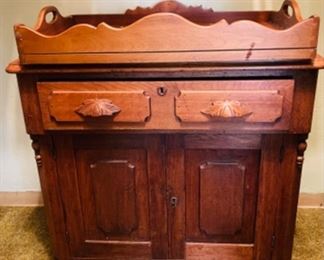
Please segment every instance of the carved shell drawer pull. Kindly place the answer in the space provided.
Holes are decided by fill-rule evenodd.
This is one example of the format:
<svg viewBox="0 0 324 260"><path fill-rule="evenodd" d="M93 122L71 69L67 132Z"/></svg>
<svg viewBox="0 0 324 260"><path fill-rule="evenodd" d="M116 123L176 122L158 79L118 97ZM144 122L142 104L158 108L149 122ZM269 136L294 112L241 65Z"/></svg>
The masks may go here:
<svg viewBox="0 0 324 260"><path fill-rule="evenodd" d="M112 103L112 101L108 99L88 99L84 101L83 101L81 105L75 109L75 112L83 116L88 117L95 117L112 116L120 112L121 110L119 107Z"/></svg>
<svg viewBox="0 0 324 260"><path fill-rule="evenodd" d="M213 118L228 119L243 118L251 115L252 113L253 112L248 112L244 110L240 102L239 101L231 100L223 100L225 101L221 101L213 102L211 103L210 107L201 111L201 113L202 113Z"/></svg>

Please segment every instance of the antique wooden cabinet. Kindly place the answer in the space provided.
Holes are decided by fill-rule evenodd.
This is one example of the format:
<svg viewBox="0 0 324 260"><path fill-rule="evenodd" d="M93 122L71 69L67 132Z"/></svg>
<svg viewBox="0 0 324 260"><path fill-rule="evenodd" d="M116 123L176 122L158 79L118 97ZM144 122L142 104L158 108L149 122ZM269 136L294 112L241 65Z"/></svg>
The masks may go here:
<svg viewBox="0 0 324 260"><path fill-rule="evenodd" d="M37 162L54 254L57 259L159 259L286 260L291 258L300 177L307 136L310 130L318 70L324 67L324 60L316 54L319 17L302 20L296 1L286 0L278 12L235 12L219 13L199 7L187 7L173 1L164 1L152 8L138 8L121 15L79 15L62 17L55 7L46 7L41 12L35 30L19 24L15 29L20 60L13 61L6 70L17 75L27 132L31 136ZM53 15L51 22L46 19L48 13Z"/></svg>

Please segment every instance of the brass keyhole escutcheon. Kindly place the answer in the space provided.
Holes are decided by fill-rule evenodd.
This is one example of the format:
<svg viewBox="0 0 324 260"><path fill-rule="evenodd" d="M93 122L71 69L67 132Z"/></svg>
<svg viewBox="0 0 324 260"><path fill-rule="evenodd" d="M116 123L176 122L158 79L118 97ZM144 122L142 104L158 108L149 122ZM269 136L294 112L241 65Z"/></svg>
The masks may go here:
<svg viewBox="0 0 324 260"><path fill-rule="evenodd" d="M165 96L167 92L167 88L162 86L163 87L158 87L157 90L158 95L161 96Z"/></svg>

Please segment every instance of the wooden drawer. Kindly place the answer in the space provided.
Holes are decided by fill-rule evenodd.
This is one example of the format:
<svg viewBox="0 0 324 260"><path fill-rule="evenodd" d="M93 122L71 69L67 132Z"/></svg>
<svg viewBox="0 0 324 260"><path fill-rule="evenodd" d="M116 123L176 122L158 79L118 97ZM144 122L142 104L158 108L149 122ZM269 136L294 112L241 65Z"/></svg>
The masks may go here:
<svg viewBox="0 0 324 260"><path fill-rule="evenodd" d="M179 85L179 93L175 100L175 113L179 120L183 125L193 123L200 123L214 125L222 125L225 127L230 124L235 127L241 125L259 125L268 126L268 128L275 128L288 129L290 116L292 107L294 80L226 80L228 81L200 82L195 82Z"/></svg>
<svg viewBox="0 0 324 260"><path fill-rule="evenodd" d="M128 81L122 82L118 81L102 82L98 81L86 82L39 82L37 85L44 130L93 130L97 129L110 130L129 130L133 129L166 131L173 130L218 130L223 132L240 131L279 131L288 130L291 115L294 85L294 80L224 80L192 81ZM166 91L161 94L161 87Z"/></svg>
<svg viewBox="0 0 324 260"><path fill-rule="evenodd" d="M66 124L78 124L88 122L90 125L116 123L144 123L151 116L150 98L145 92L141 85L132 84L117 82L119 83L103 82L43 82L37 84L44 126L44 128L49 129L53 128L56 123L62 127Z"/></svg>

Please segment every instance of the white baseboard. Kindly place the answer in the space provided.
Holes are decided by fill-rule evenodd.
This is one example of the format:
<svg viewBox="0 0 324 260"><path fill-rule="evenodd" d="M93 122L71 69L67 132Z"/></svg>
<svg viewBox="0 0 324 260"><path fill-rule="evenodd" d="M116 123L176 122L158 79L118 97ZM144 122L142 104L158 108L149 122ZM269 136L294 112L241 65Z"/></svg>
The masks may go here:
<svg viewBox="0 0 324 260"><path fill-rule="evenodd" d="M41 206L43 205L43 201L42 197L41 192L0 192L0 206ZM309 207L313 208L324 207L324 193L308 194L310 193L301 193L299 199L299 207Z"/></svg>
<svg viewBox="0 0 324 260"><path fill-rule="evenodd" d="M43 206L43 200L41 192L0 192L0 206Z"/></svg>

